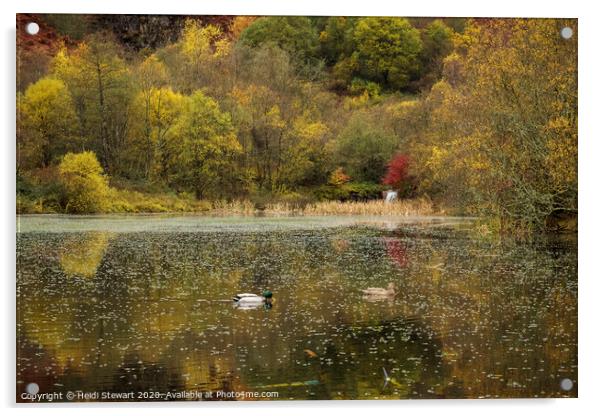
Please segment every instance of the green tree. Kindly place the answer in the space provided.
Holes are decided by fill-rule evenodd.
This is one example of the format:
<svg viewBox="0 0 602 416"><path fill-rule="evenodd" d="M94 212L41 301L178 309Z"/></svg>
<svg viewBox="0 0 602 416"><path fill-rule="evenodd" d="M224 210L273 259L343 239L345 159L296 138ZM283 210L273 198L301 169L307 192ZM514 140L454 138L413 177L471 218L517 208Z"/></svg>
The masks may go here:
<svg viewBox="0 0 602 416"><path fill-rule="evenodd" d="M325 58L327 65L335 65L342 57L349 56L353 53L353 32L357 18L337 16L335 17L329 17L326 22L324 29L319 36L321 55Z"/></svg>
<svg viewBox="0 0 602 416"><path fill-rule="evenodd" d="M61 80L49 78L43 78L28 87L24 94L18 96L18 162L18 167L28 169L48 166L68 151L76 149L80 143L77 136L77 118L69 91Z"/></svg>
<svg viewBox="0 0 602 416"><path fill-rule="evenodd" d="M238 42L252 47L256 47L268 43L275 44L290 54L294 61L304 64L315 61L318 56L319 41L318 34L309 17L297 16L271 16L259 18L255 21L243 31Z"/></svg>
<svg viewBox="0 0 602 416"><path fill-rule="evenodd" d="M176 135L181 141L181 149L179 154L177 170L175 177L177 184L193 191L198 199L212 197L225 197L239 191L244 184L244 175L237 166L237 162L242 150L240 145L236 138L235 130L232 124L230 115L221 111L217 102L200 91L196 91L189 99L183 113L175 127Z"/></svg>
<svg viewBox="0 0 602 416"><path fill-rule="evenodd" d="M108 185L108 180L103 174L103 170L94 153L90 151L79 153L67 153L63 158L59 166L59 172L61 180L65 193L65 208L66 212L79 214L99 212L105 211L108 207L108 198L110 189Z"/></svg>
<svg viewBox="0 0 602 416"><path fill-rule="evenodd" d="M355 51L349 56L342 56L340 60L332 67L331 77L334 89L343 91L349 88L352 80L360 78L356 78L359 74L359 53Z"/></svg>
<svg viewBox="0 0 602 416"><path fill-rule="evenodd" d="M392 89L403 89L407 87L411 80L415 79L420 73L420 55L422 48L422 44L419 31L412 26L407 19L391 17L382 18L372 17L367 17L358 20L354 30L354 39L358 55L359 75L369 80L375 81Z"/></svg>
<svg viewBox="0 0 602 416"><path fill-rule="evenodd" d="M359 113L352 116L348 124L337 139L335 151L335 158L354 181L380 182L386 171L387 164L394 153L397 143L397 138L391 133L382 128L379 123L375 122L366 114Z"/></svg>
<svg viewBox="0 0 602 416"><path fill-rule="evenodd" d="M453 48L453 39L454 31L449 27L440 19L436 19L427 26L422 32L422 36L423 48L421 53L422 67L422 84L428 85L432 85L436 80L440 79L444 58L452 52Z"/></svg>

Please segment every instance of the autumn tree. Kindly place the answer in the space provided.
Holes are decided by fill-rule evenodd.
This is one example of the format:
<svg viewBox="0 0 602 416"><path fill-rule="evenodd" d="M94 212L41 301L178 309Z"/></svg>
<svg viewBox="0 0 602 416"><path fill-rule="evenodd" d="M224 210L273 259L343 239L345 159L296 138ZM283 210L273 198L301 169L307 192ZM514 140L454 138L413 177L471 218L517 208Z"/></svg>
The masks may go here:
<svg viewBox="0 0 602 416"><path fill-rule="evenodd" d="M108 205L109 188L107 178L103 175L103 170L94 153L90 151L79 153L67 153L63 158L59 166L59 170L61 181L65 191L65 211L69 213L76 213L80 214L87 213L102 212L106 210Z"/></svg>
<svg viewBox="0 0 602 416"><path fill-rule="evenodd" d="M88 148L93 149L99 156L101 164L108 172L120 172L120 158L123 152L130 120L130 100L132 92L130 72L121 56L121 52L113 40L103 34L94 34L87 37L75 50L70 52L63 48L53 60L52 73L66 84L73 98L78 117L81 136L86 140Z"/></svg>
<svg viewBox="0 0 602 416"><path fill-rule="evenodd" d="M221 111L217 102L198 90L188 99L182 115L175 127L175 135L180 138L181 146L178 156L178 165L174 174L174 180L177 185L193 191L198 199L209 197L224 197L239 192L244 185L244 174L237 166L237 162L242 150L236 138L236 133L231 121L230 115Z"/></svg>
<svg viewBox="0 0 602 416"><path fill-rule="evenodd" d="M224 70L228 70L222 64L223 59L229 55L231 48L230 40L225 36L219 27L211 25L203 25L197 20L187 19L179 41L163 53L170 75L175 87L182 92L189 94L200 88L212 88L215 84L219 85L223 83Z"/></svg>
<svg viewBox="0 0 602 416"><path fill-rule="evenodd" d="M224 102L224 108L231 113L238 132L238 138L243 148L243 162L246 168L250 169L257 187L264 191L280 189L293 189L326 180L329 172L327 142L334 136L328 124L338 124L340 120L333 121L329 115L338 110L332 96L310 83L305 83L296 75L287 53L275 45L264 45L251 52L247 58L248 70L238 79L237 86L231 90Z"/></svg>
<svg viewBox="0 0 602 416"><path fill-rule="evenodd" d="M421 139L431 143L419 157L418 165L429 166L430 172L425 179L445 190L446 198L477 213L498 216L507 227L542 228L547 218L558 213L570 214L577 211L577 66L576 39L564 39L559 36L560 29L567 25L575 27L573 21L538 19L514 19L510 20L472 21L458 40L452 60L446 58L446 65L453 65L453 70L444 67L444 74L453 74L453 79L446 78L434 86L422 107L429 119Z"/></svg>
<svg viewBox="0 0 602 416"><path fill-rule="evenodd" d="M412 191L413 185L411 182L410 172L409 170L410 160L409 156L402 154L397 154L388 162L386 173L382 180L382 183L391 187L401 194L407 194Z"/></svg>
<svg viewBox="0 0 602 416"><path fill-rule="evenodd" d="M281 165L278 174L278 183L294 188L301 186L315 186L327 181L329 173L329 157L326 146L331 137L331 131L323 121L311 119L308 115L301 115L295 119L286 133Z"/></svg>
<svg viewBox="0 0 602 416"><path fill-rule="evenodd" d="M252 23L259 18L255 16L250 16L242 15L240 16L236 16L232 21L229 27L229 34L231 39L235 40L235 41L239 39L243 31L249 27Z"/></svg>
<svg viewBox="0 0 602 416"><path fill-rule="evenodd" d="M27 88L24 94L18 96L18 162L18 167L28 169L48 166L70 150L76 150L81 143L77 135L77 118L69 91L61 80L50 78L42 78Z"/></svg>
<svg viewBox="0 0 602 416"><path fill-rule="evenodd" d="M138 176L148 180L156 180L169 183L169 174L177 163L178 148L180 141L175 135L175 127L185 108L187 98L168 87L158 88L152 87L148 90L142 90L134 98L132 104L132 120L128 135L128 153L125 158L130 162L129 170L134 178Z"/></svg>
<svg viewBox="0 0 602 416"><path fill-rule="evenodd" d="M276 45L270 44L259 47L252 50L247 51L245 59L242 61L244 65L244 73L241 74L240 80L247 84L264 86L278 94L291 96L297 93L301 83L299 78L296 74L294 65L288 53Z"/></svg>
<svg viewBox="0 0 602 416"><path fill-rule="evenodd" d="M253 84L244 89L236 89L232 91L231 97L234 101L234 112L239 128L239 138L246 157L246 164L253 172L254 178L260 188L272 189L276 184L280 169L284 163L283 156L284 145L287 123L282 117L279 95L274 91L266 87Z"/></svg>
<svg viewBox="0 0 602 416"><path fill-rule="evenodd" d="M337 167L329 176L328 184L334 186L339 186L343 185L351 180L350 176L347 175L342 167Z"/></svg>
<svg viewBox="0 0 602 416"><path fill-rule="evenodd" d="M137 91L131 102L131 120L127 138L126 153L123 157L124 172L128 177L152 180L160 178L166 182L167 166L174 157L170 144L173 127L183 108L184 96L173 91L168 85L168 71L165 64L155 55L151 55L142 62L134 71L134 81Z"/></svg>

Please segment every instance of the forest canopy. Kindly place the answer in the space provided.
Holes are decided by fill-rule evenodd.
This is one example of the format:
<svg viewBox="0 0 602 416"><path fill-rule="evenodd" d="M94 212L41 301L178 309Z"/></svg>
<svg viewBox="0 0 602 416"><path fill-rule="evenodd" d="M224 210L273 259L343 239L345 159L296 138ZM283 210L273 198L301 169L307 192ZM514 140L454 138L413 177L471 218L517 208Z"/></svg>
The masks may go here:
<svg viewBox="0 0 602 416"><path fill-rule="evenodd" d="M44 31L53 33L50 44L19 40L19 62L34 62L35 70L20 65L18 85L17 173L18 211L23 212L105 212L129 210L185 210L202 202L248 200L259 206L269 200L302 203L324 199L347 200L379 198L381 190L396 189L402 198L427 198L452 213L497 218L503 227L543 229L555 218L577 215L577 57L576 20L564 19L439 19L384 17L218 17L38 15ZM126 195L169 195L171 206L162 208L159 200L134 207ZM561 38L560 29L570 25L576 34L570 39Z"/></svg>

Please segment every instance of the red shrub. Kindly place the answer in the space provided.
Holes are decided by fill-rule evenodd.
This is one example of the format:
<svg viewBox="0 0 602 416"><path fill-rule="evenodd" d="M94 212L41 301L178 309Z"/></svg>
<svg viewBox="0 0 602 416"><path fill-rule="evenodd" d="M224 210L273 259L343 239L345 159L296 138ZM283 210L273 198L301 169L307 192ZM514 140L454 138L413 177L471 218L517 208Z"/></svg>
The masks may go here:
<svg viewBox="0 0 602 416"><path fill-rule="evenodd" d="M388 168L384 178L382 179L382 183L390 186L398 190L402 189L409 178L409 164L410 160L407 155L400 154L393 157L388 164Z"/></svg>

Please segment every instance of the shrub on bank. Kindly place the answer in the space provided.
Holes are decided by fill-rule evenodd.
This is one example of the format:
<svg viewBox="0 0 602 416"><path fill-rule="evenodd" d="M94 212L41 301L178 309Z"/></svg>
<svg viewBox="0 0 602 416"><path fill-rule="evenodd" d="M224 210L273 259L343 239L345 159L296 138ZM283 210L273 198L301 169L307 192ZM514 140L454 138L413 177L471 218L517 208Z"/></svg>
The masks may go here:
<svg viewBox="0 0 602 416"><path fill-rule="evenodd" d="M16 209L17 213L58 213L63 212L64 191L58 180L58 170L55 168L45 168L37 170L35 175L30 174L26 175L17 174L16 189L17 187Z"/></svg>
<svg viewBox="0 0 602 416"><path fill-rule="evenodd" d="M122 190L112 189L112 202L109 211L116 213L120 212L133 213L150 213L173 212L202 212L211 210L213 208L211 202L204 200L198 200L186 194L177 195L175 194L155 194L151 195L131 190Z"/></svg>
<svg viewBox="0 0 602 416"><path fill-rule="evenodd" d="M103 170L94 153L90 151L79 153L67 153L63 158L59 166L59 170L60 180L65 193L65 211L69 213L76 213L80 214L102 212L106 211L109 207L109 195L110 191L107 178L103 175Z"/></svg>
<svg viewBox="0 0 602 416"><path fill-rule="evenodd" d="M321 201L328 200L345 202L343 201L365 201L378 199L382 199L382 192L386 188L380 184L368 183L361 183L351 182L338 185L339 186L330 184L321 186L314 191L316 198Z"/></svg>

